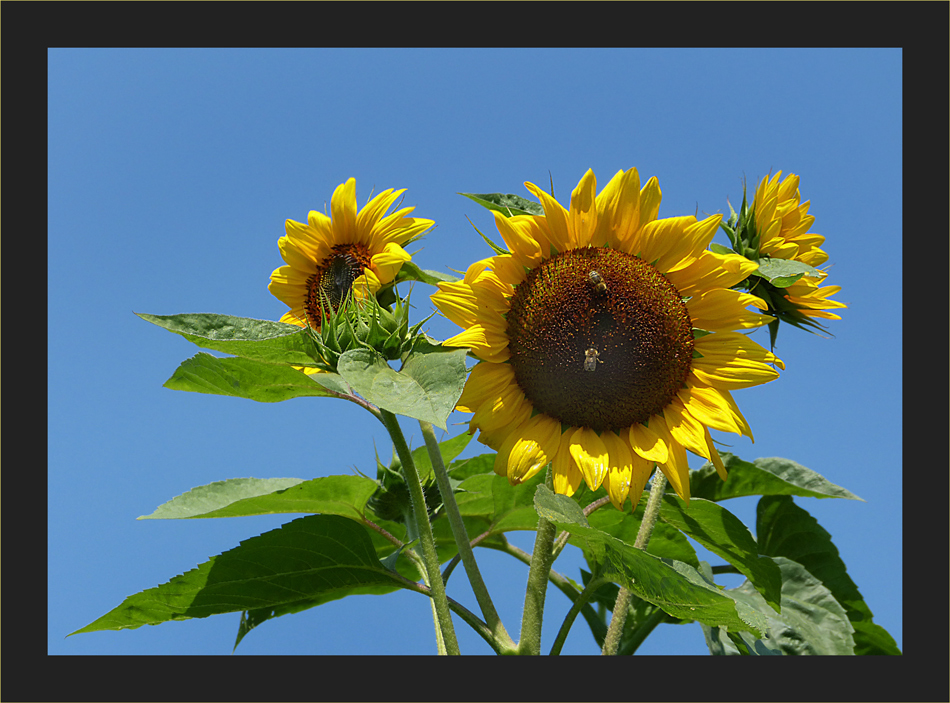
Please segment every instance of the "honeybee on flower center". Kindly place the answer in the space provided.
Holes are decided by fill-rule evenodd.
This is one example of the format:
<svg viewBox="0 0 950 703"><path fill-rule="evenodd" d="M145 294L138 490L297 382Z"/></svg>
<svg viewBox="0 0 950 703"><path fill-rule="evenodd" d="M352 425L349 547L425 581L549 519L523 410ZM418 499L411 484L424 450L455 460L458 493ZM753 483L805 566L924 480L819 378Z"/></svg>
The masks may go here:
<svg viewBox="0 0 950 703"><path fill-rule="evenodd" d="M584 361L584 371L595 371L598 363L603 363L603 361L599 359L599 353L597 349L592 347L587 349Z"/></svg>
<svg viewBox="0 0 950 703"><path fill-rule="evenodd" d="M588 281L595 289L599 293L606 293L607 287L601 274L595 270L591 270L588 274Z"/></svg>

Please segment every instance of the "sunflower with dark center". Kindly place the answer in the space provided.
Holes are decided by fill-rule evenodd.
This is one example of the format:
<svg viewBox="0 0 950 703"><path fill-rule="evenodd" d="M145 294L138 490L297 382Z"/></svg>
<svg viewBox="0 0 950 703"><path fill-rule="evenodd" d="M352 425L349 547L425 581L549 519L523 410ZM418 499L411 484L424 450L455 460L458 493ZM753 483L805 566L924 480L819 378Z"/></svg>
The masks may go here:
<svg viewBox="0 0 950 703"><path fill-rule="evenodd" d="M331 201L331 217L311 210L306 224L287 219L285 225L286 235L277 240L285 264L272 273L268 289L291 309L280 318L282 322L319 329L325 316L338 306L350 292L358 300L368 298L393 281L403 264L412 258L402 247L421 235L434 224L432 220L408 217L414 207L401 208L387 216L386 212L405 191L388 189L378 194L358 211L355 190L355 179L351 178L335 189ZM317 369L305 369L309 373L316 373Z"/></svg>
<svg viewBox="0 0 950 703"><path fill-rule="evenodd" d="M621 509L628 497L635 507L655 464L660 467L680 496L689 500L688 450L711 461L723 479L726 471L711 438L709 428L753 436L729 391L775 380L783 363L740 331L766 324L773 318L747 310L748 306L765 307L756 296L729 289L749 276L757 265L741 256L707 251L722 216L656 219L662 194L654 177L641 189L636 169L618 172L598 196L595 175L589 170L574 190L569 210L532 183L524 184L541 202L545 216L494 214L497 226L510 252L471 264L462 281L442 284L432 298L439 310L464 330L443 345L468 347L482 360L472 370L456 408L473 414L469 431L480 430L479 440L497 451L494 470L516 484L527 480L551 463L556 492L572 496L583 480L593 490L605 484L612 504Z"/></svg>

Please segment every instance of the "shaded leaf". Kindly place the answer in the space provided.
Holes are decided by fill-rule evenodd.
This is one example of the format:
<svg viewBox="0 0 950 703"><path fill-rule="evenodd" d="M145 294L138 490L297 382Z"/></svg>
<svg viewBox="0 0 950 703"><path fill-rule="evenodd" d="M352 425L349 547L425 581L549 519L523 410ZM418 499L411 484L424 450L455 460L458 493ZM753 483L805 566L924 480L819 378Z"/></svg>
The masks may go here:
<svg viewBox="0 0 950 703"><path fill-rule="evenodd" d="M844 563L828 532L818 524L816 519L786 496L762 497L758 504L756 528L760 552L776 557L785 557L800 564L811 574L822 582L844 609L854 629L855 654L901 654L895 641L883 627L873 623L873 615L847 571Z"/></svg>
<svg viewBox="0 0 950 703"><path fill-rule="evenodd" d="M202 352L183 362L163 386L170 389L245 398L261 402L278 402L299 397L334 397L331 392L312 380L308 375L289 366L273 364L242 358L218 358Z"/></svg>
<svg viewBox="0 0 950 703"><path fill-rule="evenodd" d="M724 592L729 596L762 614L768 621L767 638L758 642L766 649L793 655L850 655L854 653L853 629L843 608L826 587L799 563L777 556L775 561L781 571L782 583L782 613L776 613L766 604L760 593L747 581L738 587ZM756 646L756 641L750 639L741 643L750 649L749 653L773 653Z"/></svg>
<svg viewBox="0 0 950 703"><path fill-rule="evenodd" d="M721 480L712 464L708 462L697 471L690 472L691 495L713 501L753 495L797 495L803 497L861 499L849 491L832 483L819 474L791 460L780 458L760 458L751 463L744 461L730 453L722 453L721 457L728 474L726 482Z"/></svg>
<svg viewBox="0 0 950 703"><path fill-rule="evenodd" d="M139 627L143 625L255 609L277 608L308 601L311 608L315 601L326 602L357 593L383 593L408 585L381 565L365 528L353 520L331 515L314 515L295 520L276 529L244 541L238 546L159 586L128 597L119 606L72 634Z"/></svg>
<svg viewBox="0 0 950 703"><path fill-rule="evenodd" d="M465 362L466 350L414 352L409 355L400 371L393 370L381 356L371 349L360 348L350 350L341 355L337 368L340 375L354 390L370 402L393 413L425 421L446 430L446 421L461 393L467 373Z"/></svg>
<svg viewBox="0 0 950 703"><path fill-rule="evenodd" d="M721 594L718 587L703 577L694 567L675 560L660 559L621 541L600 530L591 527L577 518L573 501L565 496L556 495L544 485L539 485L535 495L535 504L540 515L550 515L557 526L587 540L589 552L595 556L603 574L612 578L643 600L658 606L674 617L702 622L711 626L728 627L734 631L749 630L761 635L765 628L765 619L753 612L738 609L735 602Z"/></svg>
<svg viewBox="0 0 950 703"><path fill-rule="evenodd" d="M639 530L648 493L644 492L637 509L632 513L613 509L609 506L595 511L588 517L589 524L625 542L630 545L634 544ZM659 520L655 526L646 550L647 552L656 556L680 561L698 568L699 562L695 550L681 531ZM575 543L574 537L571 542Z"/></svg>
<svg viewBox="0 0 950 703"><path fill-rule="evenodd" d="M660 510L660 519L678 529L730 563L749 579L773 608L777 611L781 609L781 572L771 558L759 555L759 548L754 538L742 521L727 510L716 504L699 498L692 498L688 508L683 500L673 495L664 495Z"/></svg>

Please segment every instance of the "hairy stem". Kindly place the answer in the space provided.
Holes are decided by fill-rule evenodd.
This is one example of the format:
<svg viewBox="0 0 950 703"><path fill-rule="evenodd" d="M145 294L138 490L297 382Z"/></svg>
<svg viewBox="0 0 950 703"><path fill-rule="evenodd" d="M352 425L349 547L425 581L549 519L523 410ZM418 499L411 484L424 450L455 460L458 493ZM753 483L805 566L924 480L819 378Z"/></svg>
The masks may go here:
<svg viewBox="0 0 950 703"><path fill-rule="evenodd" d="M498 639L501 646L514 650L515 644L511 639L501 622L478 567L462 517L455 499L432 425L424 421L419 422L444 506L461 559L486 623Z"/></svg>
<svg viewBox="0 0 950 703"><path fill-rule="evenodd" d="M531 559L527 584L520 640L518 647L519 654L528 655L540 655L540 648L544 603L548 580L554 558L553 545L556 533L556 524L539 517L536 539ZM551 472L549 468L545 483L553 485Z"/></svg>
<svg viewBox="0 0 950 703"><path fill-rule="evenodd" d="M440 564L430 522L428 517L423 487L404 436L395 415L387 410L380 409L381 419L388 430L401 463L406 483L409 488L415 521L422 549L422 554L436 611L440 635L444 641L445 651L449 654L460 654L450 610L449 604L440 572Z"/></svg>
<svg viewBox="0 0 950 703"><path fill-rule="evenodd" d="M645 550L654 529L658 517L661 502L666 483L666 477L658 467L652 482L650 495L645 508L643 519L634 546L639 549ZM617 654L632 595L629 590L621 586L612 613L612 617L605 639L602 654L607 655Z"/></svg>

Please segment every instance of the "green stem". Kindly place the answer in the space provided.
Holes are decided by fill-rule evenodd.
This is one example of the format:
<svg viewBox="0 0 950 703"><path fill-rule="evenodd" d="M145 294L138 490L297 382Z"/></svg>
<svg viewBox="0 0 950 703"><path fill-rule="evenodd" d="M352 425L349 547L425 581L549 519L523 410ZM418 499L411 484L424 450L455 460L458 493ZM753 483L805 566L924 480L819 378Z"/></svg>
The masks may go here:
<svg viewBox="0 0 950 703"><path fill-rule="evenodd" d="M505 629L497 613L478 567L466 529L452 490L432 425L424 421L420 421L420 425L430 459L446 512L459 553L474 593L486 623L498 639L501 647L507 647L514 651L516 646Z"/></svg>
<svg viewBox="0 0 950 703"><path fill-rule="evenodd" d="M625 643L621 654L633 654L646 638L666 617L666 612L657 606L654 611L644 619L640 626L631 632Z"/></svg>
<svg viewBox="0 0 950 703"><path fill-rule="evenodd" d="M641 524L634 546L639 549L645 550L654 529L658 516L666 481L665 475L657 468L652 482L650 495L647 502ZM603 655L613 655L617 653L620 641L632 596L629 590L621 586L613 609L611 621L606 635L602 652Z"/></svg>
<svg viewBox="0 0 950 703"><path fill-rule="evenodd" d="M412 457L396 416L387 410L380 409L381 420L388 430L401 463L406 483L409 488L417 530L422 548L422 553L442 636L447 654L460 654L450 610L449 604L440 572L440 564L430 522L428 517L423 487L413 462Z"/></svg>
<svg viewBox="0 0 950 703"><path fill-rule="evenodd" d="M536 539L530 564L518 653L524 655L540 655L541 633L545 595L550 571L554 559L553 546L556 533L556 524L539 517ZM552 475L549 468L545 482L553 487Z"/></svg>
<svg viewBox="0 0 950 703"><path fill-rule="evenodd" d="M574 600L571 608L563 621L550 653L552 655L559 655L566 639L575 619L597 590L610 580L598 577L594 577L580 594Z"/></svg>

